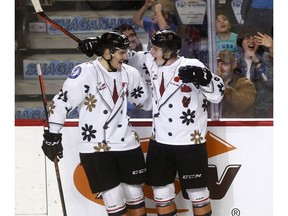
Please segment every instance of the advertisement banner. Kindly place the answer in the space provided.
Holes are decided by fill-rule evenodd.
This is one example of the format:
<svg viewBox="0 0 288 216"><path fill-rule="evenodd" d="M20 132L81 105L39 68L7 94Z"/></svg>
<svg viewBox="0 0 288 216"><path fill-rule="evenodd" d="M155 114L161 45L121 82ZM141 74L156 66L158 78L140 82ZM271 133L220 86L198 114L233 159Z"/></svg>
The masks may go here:
<svg viewBox="0 0 288 216"><path fill-rule="evenodd" d="M92 60L85 55L81 54L55 54L53 55L35 55L23 60L23 75L24 79L38 79L38 74L36 66L38 62L39 64L40 62L42 73L44 78L53 79L66 79L71 72L73 68L79 64L80 64L87 61L91 61Z"/></svg>
<svg viewBox="0 0 288 216"><path fill-rule="evenodd" d="M108 14L103 11L103 13L97 12L92 13L88 11L86 16L81 15L77 16L77 13L63 15L51 14L49 17L56 23L65 29L72 33L81 33L79 34L88 33L97 33L97 34L106 32L111 30L123 24L132 25L136 32L137 33L144 33L144 30L136 25L132 22L132 18L133 12L129 11L125 11L121 12L117 11L112 11ZM62 34L62 32L58 30L49 24L47 24L47 34Z"/></svg>
<svg viewBox="0 0 288 216"><path fill-rule="evenodd" d="M209 161L209 169L210 177L209 188L213 211L213 215L232 216L253 215L272 216L272 195L273 187L272 176L273 172L272 155L273 132L272 127L238 126L227 127L217 126L218 127L209 126L207 136L207 145ZM62 129L63 137L64 157L61 161L61 166L63 186L67 211L69 216L77 216L81 215L90 216L97 216L106 215L105 207L101 198L90 192L87 179L82 167L79 163L79 156L76 136L77 132L77 127L65 127ZM190 201L184 198L185 196L181 191L178 179L175 179L176 193L176 202L178 209L178 215L184 216L193 215ZM142 149L147 152L148 143L150 135L151 127L136 126L135 128L140 138ZM146 198L147 215L156 215L155 205L153 202L152 191L150 187L144 186L144 190ZM54 177L55 174L51 173L50 176ZM53 172L52 167L49 171ZM53 164L47 165L53 167Z"/></svg>

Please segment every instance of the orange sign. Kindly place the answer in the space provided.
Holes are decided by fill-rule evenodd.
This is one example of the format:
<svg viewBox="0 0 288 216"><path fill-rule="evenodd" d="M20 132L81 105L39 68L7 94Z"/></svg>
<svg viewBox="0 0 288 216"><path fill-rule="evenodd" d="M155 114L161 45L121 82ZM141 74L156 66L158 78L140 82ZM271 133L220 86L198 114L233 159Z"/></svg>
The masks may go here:
<svg viewBox="0 0 288 216"><path fill-rule="evenodd" d="M90 189L88 181L83 167L79 164L75 169L73 178L75 186L80 193L85 197L93 202L105 206L101 196L98 197L98 194L93 194ZM236 149L236 148L224 140L212 133L208 131L206 137L206 141L208 157L213 157L227 152ZM140 141L141 147L144 153L146 153L148 149L149 142L149 138L141 138ZM144 185L144 189L145 197L149 199L153 199L153 194L152 189L149 185ZM179 194L181 190L179 179L175 179L174 184L175 182L175 189L176 194ZM146 208L147 213L156 213L156 208ZM188 211L188 209L177 209L178 213Z"/></svg>

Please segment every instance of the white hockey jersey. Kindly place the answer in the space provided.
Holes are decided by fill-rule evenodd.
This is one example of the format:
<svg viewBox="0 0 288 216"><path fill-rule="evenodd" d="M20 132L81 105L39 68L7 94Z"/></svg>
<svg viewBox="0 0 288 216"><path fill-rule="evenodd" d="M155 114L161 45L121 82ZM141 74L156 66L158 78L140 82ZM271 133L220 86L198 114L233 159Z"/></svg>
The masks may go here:
<svg viewBox="0 0 288 216"><path fill-rule="evenodd" d="M184 83L179 79L178 74L179 69L181 66L192 65L202 67L206 67L203 63L196 59L181 57L171 65L167 66L158 66L154 61L152 54L134 53L128 60L128 64L136 64L135 61L140 65L144 63L145 67L149 72L153 94L153 119L152 136L157 142L174 145L188 145L202 143L206 141L205 137L207 132L207 122L208 118L207 114L208 102L219 103L223 98L225 89L223 81L220 77L212 73L212 79L209 85L205 86L196 86L192 83ZM160 94L160 82L162 77L162 73L165 78L165 90L162 96ZM142 60L140 64L140 59Z"/></svg>
<svg viewBox="0 0 288 216"><path fill-rule="evenodd" d="M127 114L127 101L146 110L152 110L151 95L151 91L147 85L142 79L138 70L126 64L122 64L121 71L113 72L109 72L99 63L98 58L94 61L83 63L73 68L72 72L64 83L62 88L58 94L54 96L53 100L49 108L49 118L50 132L58 133L65 121L67 113L77 107L79 114L78 136L79 140L79 152L86 153L98 151L121 151L133 149L139 146L138 136L131 126ZM112 80L110 73L115 73L114 76L118 76L118 98L115 104L112 98L113 86L111 88Z"/></svg>

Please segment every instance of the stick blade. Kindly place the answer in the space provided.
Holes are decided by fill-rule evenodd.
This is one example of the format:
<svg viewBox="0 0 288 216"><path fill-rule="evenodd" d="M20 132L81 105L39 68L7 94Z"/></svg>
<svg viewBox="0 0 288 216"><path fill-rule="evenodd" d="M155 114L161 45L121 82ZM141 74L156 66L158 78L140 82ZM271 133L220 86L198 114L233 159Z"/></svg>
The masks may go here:
<svg viewBox="0 0 288 216"><path fill-rule="evenodd" d="M43 12L43 10L40 4L39 0L31 0L32 3L34 8L37 13L42 12Z"/></svg>
<svg viewBox="0 0 288 216"><path fill-rule="evenodd" d="M38 75L41 76L42 74L41 67L40 63L38 63L36 64Z"/></svg>

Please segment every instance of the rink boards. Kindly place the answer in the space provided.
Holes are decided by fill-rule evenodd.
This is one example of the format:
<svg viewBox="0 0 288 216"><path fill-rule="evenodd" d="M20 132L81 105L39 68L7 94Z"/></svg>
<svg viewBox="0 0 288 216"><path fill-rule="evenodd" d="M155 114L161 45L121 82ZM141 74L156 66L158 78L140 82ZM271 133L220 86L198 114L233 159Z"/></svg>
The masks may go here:
<svg viewBox="0 0 288 216"><path fill-rule="evenodd" d="M219 122L209 122L208 132L206 137L209 160L210 181L209 186L214 216L219 215L227 216L254 215L271 216L273 211L272 205L273 179L273 121L221 121ZM15 180L15 203L16 215L42 215L55 216L62 215L62 210L55 172L54 164L45 158L41 149L43 128L41 120L29 121L16 121L15 134L16 165ZM102 199L90 192L87 180L82 168L79 164L78 148L76 140L77 126L77 121L67 122L62 130L63 136L64 157L59 164L61 178L67 212L68 216L77 216L81 215L90 216L101 216L106 214ZM139 136L142 149L146 152L151 129L151 121L131 121ZM176 200L179 216L193 215L190 201L184 198L179 187L179 181L175 178L176 192ZM144 190L146 198L146 204L148 215L156 215L150 188L145 185Z"/></svg>

